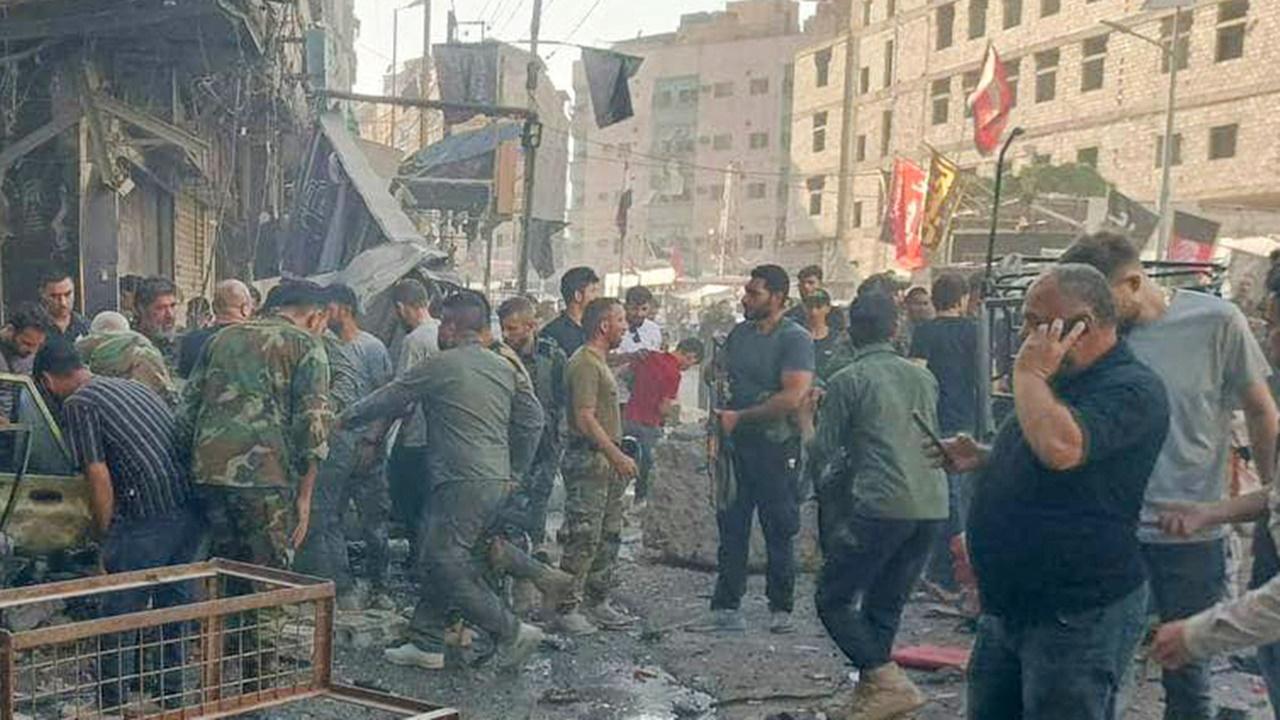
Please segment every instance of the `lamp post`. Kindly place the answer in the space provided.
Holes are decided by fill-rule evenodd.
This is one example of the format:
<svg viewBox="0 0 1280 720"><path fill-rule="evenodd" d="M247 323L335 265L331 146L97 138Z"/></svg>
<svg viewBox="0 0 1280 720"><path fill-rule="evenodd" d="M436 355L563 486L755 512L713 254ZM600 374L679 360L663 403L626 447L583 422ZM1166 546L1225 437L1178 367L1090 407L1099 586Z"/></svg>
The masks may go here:
<svg viewBox="0 0 1280 720"><path fill-rule="evenodd" d="M1148 43L1159 49L1169 66L1169 76L1164 134L1162 144L1162 177L1158 210L1160 217L1160 223L1156 251L1156 260L1166 259L1171 243L1174 227L1174 213L1172 205L1172 168L1174 157L1174 125L1176 106L1176 94L1179 65L1178 45L1181 35L1181 20L1183 8L1194 5L1194 0L1147 0L1144 10L1174 9L1172 32L1168 43L1139 33L1128 27L1109 21L1101 21L1105 26Z"/></svg>

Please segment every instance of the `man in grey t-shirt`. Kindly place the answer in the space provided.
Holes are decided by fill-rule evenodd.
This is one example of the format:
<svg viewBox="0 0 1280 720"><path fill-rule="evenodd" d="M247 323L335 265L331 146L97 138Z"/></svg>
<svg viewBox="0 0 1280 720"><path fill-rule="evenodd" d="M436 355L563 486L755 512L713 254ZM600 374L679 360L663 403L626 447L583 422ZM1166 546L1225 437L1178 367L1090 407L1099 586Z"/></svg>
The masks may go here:
<svg viewBox="0 0 1280 720"><path fill-rule="evenodd" d="M1218 529L1186 538L1163 534L1155 524L1165 503L1212 503L1224 498L1229 469L1232 413L1241 408L1246 418L1253 456L1264 484L1271 480L1276 451L1277 411L1266 382L1270 372L1267 360L1237 306L1214 296L1190 291L1169 292L1145 275L1136 250L1125 238L1104 233L1082 238L1070 247L1060 260L1093 265L1109 278L1122 324L1128 328L1126 339L1137 358L1157 372L1167 387L1171 413L1170 430L1147 487L1139 533L1155 603L1162 622L1178 621L1213 606L1222 597L1226 578L1223 533ZM1202 661L1164 672L1165 720L1208 720L1213 717L1209 664Z"/></svg>
<svg viewBox="0 0 1280 720"><path fill-rule="evenodd" d="M396 436L388 466L389 483L394 518L407 529L415 549L411 557L416 557L416 529L424 511L423 506L428 486L427 427L424 409L416 405L408 417L403 420ZM412 369L440 351L438 341L439 321L431 317L429 297L425 287L415 279L403 279L392 288L392 298L397 316L406 333L395 346L394 358L395 376L402 379Z"/></svg>

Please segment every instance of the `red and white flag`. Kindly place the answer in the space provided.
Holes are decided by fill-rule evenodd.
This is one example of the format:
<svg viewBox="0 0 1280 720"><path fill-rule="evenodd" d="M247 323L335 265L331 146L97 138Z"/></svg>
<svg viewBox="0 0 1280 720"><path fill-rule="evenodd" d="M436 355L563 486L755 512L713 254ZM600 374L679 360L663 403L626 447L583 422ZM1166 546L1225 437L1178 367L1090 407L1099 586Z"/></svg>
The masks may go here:
<svg viewBox="0 0 1280 720"><path fill-rule="evenodd" d="M1013 101L1013 96L1007 77L1004 65L993 45L988 45L979 81L973 92L967 99L967 105L973 117L975 145L982 154L989 155L997 148L1008 121Z"/></svg>
<svg viewBox="0 0 1280 720"><path fill-rule="evenodd" d="M1213 260L1220 223L1188 213L1177 211L1174 215L1174 225L1173 234L1168 251L1168 259L1173 261L1190 262L1209 262Z"/></svg>
<svg viewBox="0 0 1280 720"><path fill-rule="evenodd" d="M927 174L921 166L909 160L899 158L895 160L886 209L884 227L884 239L895 245L895 260L905 270L917 270L926 264L921 235L927 186Z"/></svg>

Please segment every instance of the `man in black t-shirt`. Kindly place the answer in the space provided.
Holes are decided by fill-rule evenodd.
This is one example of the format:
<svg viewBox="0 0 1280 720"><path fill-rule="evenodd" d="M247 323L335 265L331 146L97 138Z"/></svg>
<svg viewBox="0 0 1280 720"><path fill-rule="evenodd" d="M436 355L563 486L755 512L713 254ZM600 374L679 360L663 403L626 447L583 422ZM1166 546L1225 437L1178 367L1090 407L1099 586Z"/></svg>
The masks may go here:
<svg viewBox="0 0 1280 720"><path fill-rule="evenodd" d="M943 274L933 282L931 297L936 313L934 319L926 321L915 329L909 352L911 358L923 360L938 382L938 399L937 408L939 427L943 434L972 433L975 429L977 410L977 321L967 315L968 283L964 277L954 274ZM947 529L939 534L933 550L927 574L929 580L949 590L954 590L957 585L952 568L950 548L951 539L963 532L963 522L968 496L965 475L948 474L950 513Z"/></svg>
<svg viewBox="0 0 1280 720"><path fill-rule="evenodd" d="M948 472L978 472L967 537L983 610L969 667L968 714L970 720L1065 717L1087 720L1111 720L1124 674L1144 630L1148 592L1137 535L1138 517L1147 483L1169 429L1169 405L1163 382L1117 338L1117 313L1106 278L1088 265L1065 264L1048 269L1029 290L1024 305L1025 339L1013 366L1015 414L1005 422L989 450L964 435L943 442Z"/></svg>

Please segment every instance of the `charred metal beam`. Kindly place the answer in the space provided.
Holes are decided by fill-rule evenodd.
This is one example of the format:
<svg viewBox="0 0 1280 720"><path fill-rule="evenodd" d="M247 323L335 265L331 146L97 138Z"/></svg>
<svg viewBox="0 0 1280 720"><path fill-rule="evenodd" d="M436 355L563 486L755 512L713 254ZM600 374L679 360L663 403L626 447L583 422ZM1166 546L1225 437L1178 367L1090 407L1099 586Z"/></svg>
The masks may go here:
<svg viewBox="0 0 1280 720"><path fill-rule="evenodd" d="M210 147L209 142L197 135L143 111L132 107L112 97L101 94L95 94L94 101L103 111L149 134L181 149L196 167L204 171Z"/></svg>
<svg viewBox="0 0 1280 720"><path fill-rule="evenodd" d="M82 116L81 112L66 112L56 116L46 124L0 150L0 176L1 178L12 164L34 150L53 139L79 122Z"/></svg>

